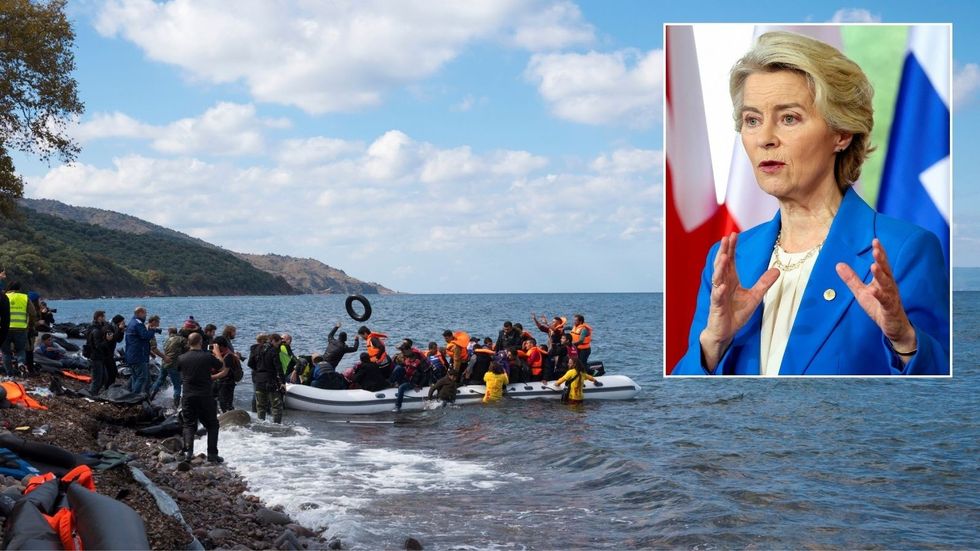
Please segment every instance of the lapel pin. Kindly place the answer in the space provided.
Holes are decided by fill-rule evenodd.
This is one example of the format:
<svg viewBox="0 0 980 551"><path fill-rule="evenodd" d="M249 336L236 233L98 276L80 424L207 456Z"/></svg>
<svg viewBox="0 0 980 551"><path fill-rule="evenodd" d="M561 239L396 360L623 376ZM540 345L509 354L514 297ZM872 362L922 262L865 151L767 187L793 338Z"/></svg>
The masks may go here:
<svg viewBox="0 0 980 551"><path fill-rule="evenodd" d="M824 291L823 296L823 297L826 301L830 301L834 300L836 296L836 292L831 288L829 288Z"/></svg>

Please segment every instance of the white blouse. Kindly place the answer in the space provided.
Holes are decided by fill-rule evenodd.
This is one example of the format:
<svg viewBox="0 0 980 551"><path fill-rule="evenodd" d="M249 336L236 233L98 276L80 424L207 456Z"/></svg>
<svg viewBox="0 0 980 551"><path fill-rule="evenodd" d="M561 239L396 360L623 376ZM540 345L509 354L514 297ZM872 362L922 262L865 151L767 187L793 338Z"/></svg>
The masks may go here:
<svg viewBox="0 0 980 551"><path fill-rule="evenodd" d="M820 252L816 251L811 257L807 259L798 267L792 270L780 270L781 274L777 280L764 296L764 308L761 332L760 375L770 377L778 375L788 340L811 273ZM777 247L770 258L769 268L774 267L777 255L784 266L790 266L804 258L810 251L795 253L788 253Z"/></svg>

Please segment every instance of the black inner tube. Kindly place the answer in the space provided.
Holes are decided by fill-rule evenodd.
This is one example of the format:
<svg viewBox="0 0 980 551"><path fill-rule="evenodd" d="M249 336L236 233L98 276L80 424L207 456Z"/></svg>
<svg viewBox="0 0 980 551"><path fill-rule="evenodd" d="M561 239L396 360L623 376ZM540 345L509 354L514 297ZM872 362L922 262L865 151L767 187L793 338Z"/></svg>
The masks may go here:
<svg viewBox="0 0 980 551"><path fill-rule="evenodd" d="M372 309L368 300L362 295L351 295L346 298L345 307L347 312L350 317L356 321L361 322L367 321L371 317ZM361 303L365 309L359 316L353 307L353 304L355 301Z"/></svg>

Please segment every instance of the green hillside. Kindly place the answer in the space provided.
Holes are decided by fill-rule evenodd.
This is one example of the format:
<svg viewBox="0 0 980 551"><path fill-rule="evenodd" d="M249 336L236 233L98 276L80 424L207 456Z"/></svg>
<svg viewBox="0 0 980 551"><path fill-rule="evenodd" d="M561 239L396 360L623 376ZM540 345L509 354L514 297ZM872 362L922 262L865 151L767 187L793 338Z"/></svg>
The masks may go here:
<svg viewBox="0 0 980 551"><path fill-rule="evenodd" d="M21 209L19 218L0 220L0 264L6 268L9 281L21 281L25 287L39 291L43 296L67 298L109 296L176 295L237 295L292 294L297 293L284 279L259 270L228 252L167 235L127 233L47 215L28 209Z"/></svg>

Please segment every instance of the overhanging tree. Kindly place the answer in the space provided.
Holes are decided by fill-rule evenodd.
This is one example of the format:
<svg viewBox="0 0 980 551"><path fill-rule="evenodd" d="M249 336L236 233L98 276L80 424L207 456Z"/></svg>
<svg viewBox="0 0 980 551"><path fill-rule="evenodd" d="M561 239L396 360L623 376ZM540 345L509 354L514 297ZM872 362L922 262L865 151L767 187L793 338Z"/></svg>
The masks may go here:
<svg viewBox="0 0 980 551"><path fill-rule="evenodd" d="M27 0L0 0L0 214L9 215L13 210L15 199L23 195L24 181L16 173L10 150L16 150L36 156L45 161L57 157L66 162L74 161L80 150L79 145L67 135L66 128L72 117L82 114L84 107L77 94L77 84L72 75L75 68L73 48L74 33L64 11L66 0L33 1Z"/></svg>

